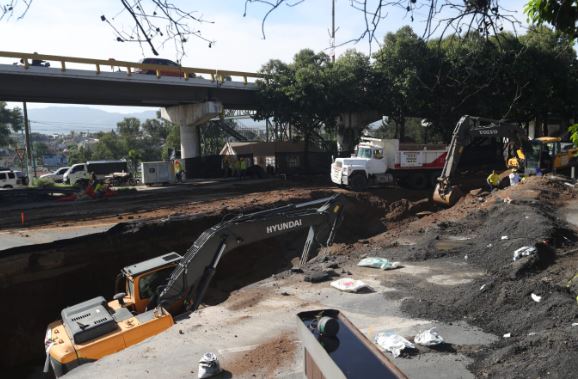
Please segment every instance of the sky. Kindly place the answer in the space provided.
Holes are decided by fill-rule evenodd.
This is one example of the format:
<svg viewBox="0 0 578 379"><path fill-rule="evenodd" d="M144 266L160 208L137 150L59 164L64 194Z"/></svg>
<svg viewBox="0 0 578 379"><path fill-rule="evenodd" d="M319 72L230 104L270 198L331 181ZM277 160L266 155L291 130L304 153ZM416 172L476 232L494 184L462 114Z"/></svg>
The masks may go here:
<svg viewBox="0 0 578 379"><path fill-rule="evenodd" d="M289 62L296 52L304 48L327 52L330 44L329 31L331 24L331 0L307 0L294 7L283 6L271 14L265 26L266 38L261 35L261 20L267 8L259 4L253 4L248 9L247 16L243 17L245 0L173 0L185 10L197 11L205 19L213 22L200 25L203 36L215 42L210 49L207 42L193 38L186 44L187 54L182 60L183 66L204 68L249 71L254 72L270 59L278 59ZM137 61L145 57L153 56L151 52L135 43L120 43L108 25L100 20L102 13L110 19L116 15L119 22L122 18L120 0L34 0L25 18L0 21L0 51L35 52L49 54L102 59L114 58L118 60ZM337 44L356 38L364 28L364 20L361 13L350 7L350 0L336 0ZM380 40L388 32L393 32L405 25L411 25L419 35L423 29L424 12L416 11L416 20L412 23L405 11L390 9L387 18L383 21L378 33ZM525 0L501 0L502 7L518 12L518 19L524 22L525 16L521 13ZM348 44L336 49L337 56L350 47L369 54L370 49L366 40L355 44ZM169 43L159 49L160 57L176 60L177 55L173 45ZM144 109L134 107L100 107L99 109L128 113ZM45 104L30 104L31 108L48 106ZM6 60L0 59L0 63L13 63Z"/></svg>

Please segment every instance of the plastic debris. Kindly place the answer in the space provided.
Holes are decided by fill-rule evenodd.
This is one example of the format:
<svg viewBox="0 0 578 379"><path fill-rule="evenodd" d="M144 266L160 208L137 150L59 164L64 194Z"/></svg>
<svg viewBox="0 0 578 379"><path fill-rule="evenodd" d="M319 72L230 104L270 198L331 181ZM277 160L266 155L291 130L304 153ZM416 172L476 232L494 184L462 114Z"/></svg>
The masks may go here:
<svg viewBox="0 0 578 379"><path fill-rule="evenodd" d="M505 338L510 338L511 337L511 333L507 333L502 336Z"/></svg>
<svg viewBox="0 0 578 379"><path fill-rule="evenodd" d="M464 257L465 260L468 260L468 256L467 253Z"/></svg>
<svg viewBox="0 0 578 379"><path fill-rule="evenodd" d="M506 235L502 236L501 235L501 240L507 240L510 238Z"/></svg>
<svg viewBox="0 0 578 379"><path fill-rule="evenodd" d="M486 285L487 284L484 284L480 287L480 291L483 291L485 289Z"/></svg>
<svg viewBox="0 0 578 379"><path fill-rule="evenodd" d="M571 326L573 326L571 327L578 326L578 322L574 322L574 324L573 322Z"/></svg>
<svg viewBox="0 0 578 379"><path fill-rule="evenodd" d="M528 336L531 336L536 335L536 332L532 332L528 333Z"/></svg>
<svg viewBox="0 0 578 379"><path fill-rule="evenodd" d="M491 243L490 243L485 247L490 248L493 246Z"/></svg>
<svg viewBox="0 0 578 379"><path fill-rule="evenodd" d="M398 335L392 331L384 331L386 332L381 332L376 335L374 341L379 346L384 350L392 353L394 357L398 357L404 349L409 348L414 349L415 345L403 337Z"/></svg>
<svg viewBox="0 0 578 379"><path fill-rule="evenodd" d="M363 267L368 267L379 268L385 270L393 269L398 268L403 266L398 262L393 262L385 258L375 257L368 257L361 260L358 264L358 266Z"/></svg>
<svg viewBox="0 0 578 379"><path fill-rule="evenodd" d="M518 260L524 256L528 256L534 254L536 251L536 247L532 246L524 246L514 251L513 260L514 261Z"/></svg>
<svg viewBox="0 0 578 379"><path fill-rule="evenodd" d="M203 355L199 361L198 378L201 379L205 378L209 378L216 375L222 372L220 366L216 353L208 352Z"/></svg>
<svg viewBox="0 0 578 379"><path fill-rule="evenodd" d="M425 346L433 346L438 345L444 343L443 338L439 334L439 333L435 331L435 327L430 329L426 330L419 333L415 336L414 341L417 344Z"/></svg>
<svg viewBox="0 0 578 379"><path fill-rule="evenodd" d="M534 300L536 302L540 302L542 297L543 296L539 296L533 293L531 295L532 300Z"/></svg>
<svg viewBox="0 0 578 379"><path fill-rule="evenodd" d="M331 286L339 290L346 292L354 292L354 293L366 288L371 288L367 284L360 280L356 280L351 278L342 278L337 280L330 283Z"/></svg>
<svg viewBox="0 0 578 379"><path fill-rule="evenodd" d="M510 204L512 201L513 200L509 197L507 197L502 201L505 203Z"/></svg>

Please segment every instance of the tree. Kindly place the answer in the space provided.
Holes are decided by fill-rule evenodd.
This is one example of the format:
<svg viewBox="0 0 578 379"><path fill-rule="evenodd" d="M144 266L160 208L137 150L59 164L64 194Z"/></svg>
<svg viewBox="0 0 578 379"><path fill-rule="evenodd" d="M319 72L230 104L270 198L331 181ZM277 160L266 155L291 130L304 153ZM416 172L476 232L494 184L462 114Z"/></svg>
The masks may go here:
<svg viewBox="0 0 578 379"><path fill-rule="evenodd" d="M529 0L523 10L527 14L530 21L539 26L549 22L558 31L574 39L578 37L578 0Z"/></svg>
<svg viewBox="0 0 578 379"><path fill-rule="evenodd" d="M138 137L140 133L140 120L136 118L130 117L132 118L127 118L117 123L117 131L120 136L126 139L134 139Z"/></svg>
<svg viewBox="0 0 578 379"><path fill-rule="evenodd" d="M271 117L276 122L287 123L295 127L301 133L305 146L304 166L308 168L308 154L309 146L312 136L318 132L322 126L329 128L334 127L339 110L332 102L331 95L335 88L331 71L331 64L328 56L324 53L317 53L305 48L296 54L291 64L286 64L277 60L272 60L262 67L260 72L265 74L265 79L258 81L258 108L254 119L261 120Z"/></svg>
<svg viewBox="0 0 578 379"><path fill-rule="evenodd" d="M6 102L0 101L0 147L9 145L12 141L10 137L11 132L17 132L21 130L23 126L23 117L21 112L19 108L9 109L7 107Z"/></svg>
<svg viewBox="0 0 578 379"><path fill-rule="evenodd" d="M428 100L431 86L427 84L428 79L429 52L425 42L414 33L410 27L406 26L394 33L389 33L385 36L382 48L376 52L374 68L375 80L374 92L375 105L383 114L388 115L395 121L397 130L396 134L401 141L405 139L405 117L417 115L424 110Z"/></svg>

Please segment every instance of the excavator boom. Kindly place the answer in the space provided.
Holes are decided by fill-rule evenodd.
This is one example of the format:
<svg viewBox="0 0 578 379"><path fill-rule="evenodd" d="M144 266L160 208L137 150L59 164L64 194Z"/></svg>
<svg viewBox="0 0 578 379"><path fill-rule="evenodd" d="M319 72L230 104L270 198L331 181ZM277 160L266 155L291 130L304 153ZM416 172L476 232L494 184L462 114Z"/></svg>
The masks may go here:
<svg viewBox="0 0 578 379"><path fill-rule="evenodd" d="M326 246L332 243L337 227L341 221L343 207L339 194L330 197L299 204L293 204L277 208L245 215L241 215L218 224L207 230L195 241L169 279L168 283L159 295L159 304L166 308L176 301L186 300L189 309L194 311L203 299L204 294L222 256L230 251L239 247L301 229L309 229L301 260L303 264L307 259L312 246L314 242Z"/></svg>

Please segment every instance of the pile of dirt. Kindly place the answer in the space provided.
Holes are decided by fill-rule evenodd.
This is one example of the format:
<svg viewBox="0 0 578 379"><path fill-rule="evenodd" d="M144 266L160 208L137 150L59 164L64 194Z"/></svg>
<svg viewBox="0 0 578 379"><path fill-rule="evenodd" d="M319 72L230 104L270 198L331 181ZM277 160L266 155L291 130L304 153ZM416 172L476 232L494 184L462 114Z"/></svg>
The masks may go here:
<svg viewBox="0 0 578 379"><path fill-rule="evenodd" d="M414 316L447 321L463 320L504 338L473 355L475 361L471 368L476 375L482 377L573 377L578 369L578 328L571 325L578 320L577 295L567 283L575 276L578 265L578 238L557 216L555 207L560 206L560 201L574 196L563 184L543 178L536 178L522 186L495 193L482 202L477 199L465 199L453 209L438 215L433 227L423 232L423 237L405 259L429 259L443 256L469 263L486 271L487 275L469 284L451 287L433 286L420 291L419 295L403 302L402 310ZM439 241L462 236L461 243L454 249L438 251ZM523 246L536 247L535 254L513 261L513 252ZM450 220L448 215L460 214L462 218ZM532 298L532 294L542 297L538 303Z"/></svg>
<svg viewBox="0 0 578 379"><path fill-rule="evenodd" d="M234 377L272 378L276 376L277 370L287 363L292 362L296 353L296 347L294 337L286 333L267 341L247 352L241 353L230 362L224 362L224 368L232 373Z"/></svg>

